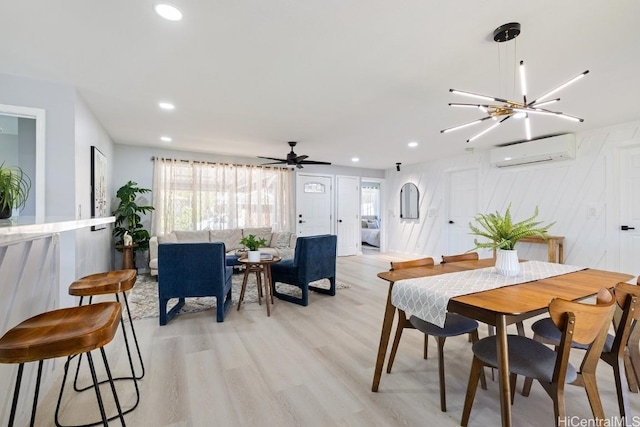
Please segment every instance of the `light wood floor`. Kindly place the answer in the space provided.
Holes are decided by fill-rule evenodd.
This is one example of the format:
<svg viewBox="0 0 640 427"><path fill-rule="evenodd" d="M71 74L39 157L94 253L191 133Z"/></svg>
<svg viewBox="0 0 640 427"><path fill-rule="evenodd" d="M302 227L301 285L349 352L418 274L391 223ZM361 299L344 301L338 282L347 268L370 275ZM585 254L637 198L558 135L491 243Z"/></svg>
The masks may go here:
<svg viewBox="0 0 640 427"><path fill-rule="evenodd" d="M416 331L405 331L392 374L383 373L378 393L370 392L388 284L375 276L387 268L392 257L374 252L359 256L338 258L338 279L351 285L333 297L312 293L308 308L277 300L269 319L264 306L256 304L245 305L238 313L233 307L223 323L216 323L214 311L179 316L161 328L155 318L135 321L148 373L140 383L141 399L139 407L126 417L127 425L134 426L458 426L472 355L466 337L450 338L445 347L448 413L440 412L436 358L422 359L422 335ZM538 383L527 399L517 393L513 411L514 426L554 425L552 403ZM469 426L500 425L497 383L489 381L489 391L478 390ZM63 404L63 420L70 424L97 415L93 395L86 393ZM599 385L607 417L617 415L616 395L611 370L604 362L599 369ZM578 418L588 418L591 414L583 388L567 386L567 413ZM51 426L58 392L55 388L40 400L38 425ZM108 346L114 369L120 375L127 373L121 336ZM121 382L118 386L123 401L131 401L131 383ZM630 394L632 415L640 416L640 395ZM435 357L435 345L432 340L430 349ZM518 393L523 384L519 378ZM481 337L487 328L481 327Z"/></svg>

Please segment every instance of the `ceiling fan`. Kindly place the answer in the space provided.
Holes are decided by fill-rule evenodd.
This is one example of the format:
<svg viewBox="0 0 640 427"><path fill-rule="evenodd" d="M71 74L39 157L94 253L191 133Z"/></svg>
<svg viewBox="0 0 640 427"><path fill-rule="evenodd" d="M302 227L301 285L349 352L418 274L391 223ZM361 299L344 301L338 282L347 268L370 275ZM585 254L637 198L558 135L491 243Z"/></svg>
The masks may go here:
<svg viewBox="0 0 640 427"><path fill-rule="evenodd" d="M287 142L291 148L291 151L287 155L286 159L273 158L269 157L257 156L263 159L274 160L274 162L264 164L266 165L275 164L285 164L289 166L295 166L298 168L303 168L304 163L305 164L331 165L331 162L326 162L307 160L308 156L304 155L298 156L293 150L297 143L298 142L293 141Z"/></svg>

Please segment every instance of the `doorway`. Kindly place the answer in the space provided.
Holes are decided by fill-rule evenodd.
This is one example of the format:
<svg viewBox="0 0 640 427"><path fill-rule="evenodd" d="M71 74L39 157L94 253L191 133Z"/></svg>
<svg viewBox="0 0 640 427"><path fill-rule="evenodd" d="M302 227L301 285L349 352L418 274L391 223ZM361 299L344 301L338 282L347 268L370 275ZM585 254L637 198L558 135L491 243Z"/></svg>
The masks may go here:
<svg viewBox="0 0 640 427"><path fill-rule="evenodd" d="M383 210L382 201L383 180L367 178L362 178L360 197L361 228L360 232L361 236L361 248L363 253L372 253L379 252L383 246L383 236L384 219L382 215Z"/></svg>

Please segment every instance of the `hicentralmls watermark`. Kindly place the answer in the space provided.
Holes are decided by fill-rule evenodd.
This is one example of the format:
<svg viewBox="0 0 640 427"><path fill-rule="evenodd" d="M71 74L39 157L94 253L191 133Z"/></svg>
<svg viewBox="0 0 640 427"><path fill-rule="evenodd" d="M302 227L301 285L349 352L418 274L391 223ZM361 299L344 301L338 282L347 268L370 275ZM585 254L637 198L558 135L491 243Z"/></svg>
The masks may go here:
<svg viewBox="0 0 640 427"><path fill-rule="evenodd" d="M572 416L568 417L562 417L558 418L558 427L620 427L624 426L631 427L640 427L640 416L626 417L626 421L621 417L615 417L600 419L589 419L576 416Z"/></svg>

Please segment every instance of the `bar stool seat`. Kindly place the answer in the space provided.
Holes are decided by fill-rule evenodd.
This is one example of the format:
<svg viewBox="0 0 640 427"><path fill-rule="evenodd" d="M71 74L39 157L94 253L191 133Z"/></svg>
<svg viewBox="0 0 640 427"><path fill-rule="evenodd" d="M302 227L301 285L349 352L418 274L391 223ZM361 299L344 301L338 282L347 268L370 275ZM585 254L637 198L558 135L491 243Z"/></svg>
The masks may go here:
<svg viewBox="0 0 640 427"><path fill-rule="evenodd" d="M103 406L92 357L90 351L100 348L119 416L124 426L124 419L103 347L113 340L121 320L121 305L115 302L104 302L83 306L59 309L39 314L24 321L6 332L0 339L0 363L20 364L18 371L9 423L10 427L14 423L24 364L38 360L39 364L30 425L34 425L43 360L82 354L87 354L103 423L106 425L108 421ZM61 391L58 407L62 396Z"/></svg>

